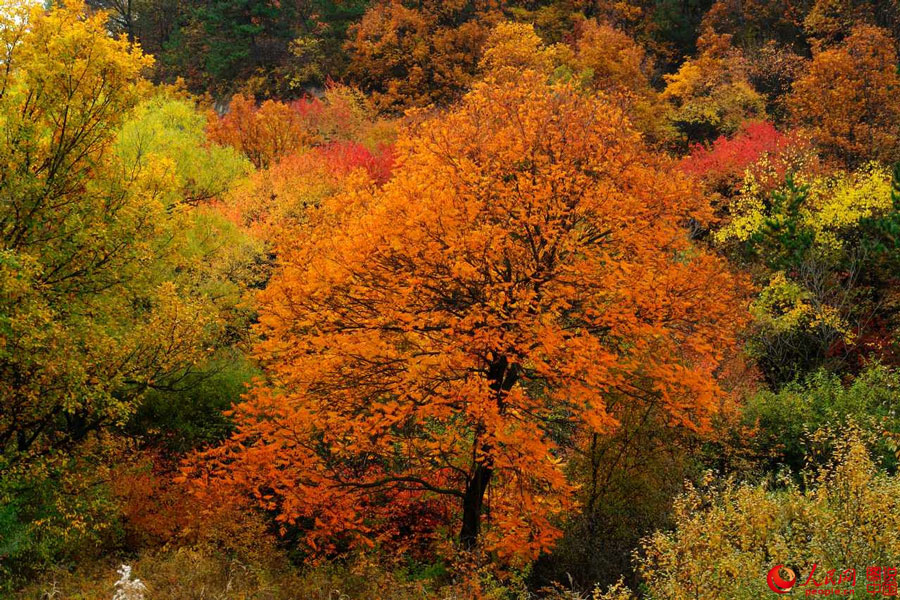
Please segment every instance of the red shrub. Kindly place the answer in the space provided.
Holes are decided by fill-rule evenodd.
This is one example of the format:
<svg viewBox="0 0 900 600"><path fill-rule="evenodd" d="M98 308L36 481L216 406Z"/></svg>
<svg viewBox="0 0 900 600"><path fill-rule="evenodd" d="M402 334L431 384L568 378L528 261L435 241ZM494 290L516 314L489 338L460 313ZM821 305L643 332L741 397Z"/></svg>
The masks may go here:
<svg viewBox="0 0 900 600"><path fill-rule="evenodd" d="M767 122L755 122L745 124L740 131L731 138L719 137L708 147L697 144L688 156L681 160L680 167L686 172L696 175L715 189L725 192L732 191L741 183L745 170L765 155L778 155L797 141L794 136L784 134L776 130L772 124Z"/></svg>
<svg viewBox="0 0 900 600"><path fill-rule="evenodd" d="M392 145L379 145L375 154L364 146L356 142L343 140L330 143L318 149L320 154L329 168L338 174L346 174L357 168L364 168L372 179L379 183L384 183L390 176L394 158Z"/></svg>

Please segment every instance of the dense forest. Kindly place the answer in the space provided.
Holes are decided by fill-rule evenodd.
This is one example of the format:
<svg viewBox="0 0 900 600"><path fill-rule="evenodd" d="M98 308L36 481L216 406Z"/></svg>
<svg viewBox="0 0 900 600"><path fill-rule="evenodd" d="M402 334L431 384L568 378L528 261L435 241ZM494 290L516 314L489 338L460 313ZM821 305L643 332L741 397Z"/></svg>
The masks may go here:
<svg viewBox="0 0 900 600"><path fill-rule="evenodd" d="M0 597L29 599L390 600L434 599L677 600L822 595L897 596L900 533L900 4L893 0L409 0L1 0L0 28Z"/></svg>

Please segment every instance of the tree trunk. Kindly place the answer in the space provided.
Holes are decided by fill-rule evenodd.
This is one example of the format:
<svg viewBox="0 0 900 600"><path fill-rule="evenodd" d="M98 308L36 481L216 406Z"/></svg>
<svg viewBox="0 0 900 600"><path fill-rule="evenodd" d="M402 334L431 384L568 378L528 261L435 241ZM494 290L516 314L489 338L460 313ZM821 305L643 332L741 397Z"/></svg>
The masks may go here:
<svg viewBox="0 0 900 600"><path fill-rule="evenodd" d="M463 548L471 550L477 545L481 522L485 494L493 474L493 470L489 457L475 464L472 476L467 483L463 501L463 516L459 539ZM505 356L500 356L490 364L487 375L499 409L503 413L505 395L515 384L518 378L519 370L518 365L510 363ZM483 445L481 449L483 455L490 457L490 447ZM475 438L477 442L479 436L476 434Z"/></svg>
<svg viewBox="0 0 900 600"><path fill-rule="evenodd" d="M493 472L491 468L480 463L475 469L473 476L467 485L463 501L463 512L462 525L459 538L464 549L471 550L476 546L479 533L484 497L486 490Z"/></svg>

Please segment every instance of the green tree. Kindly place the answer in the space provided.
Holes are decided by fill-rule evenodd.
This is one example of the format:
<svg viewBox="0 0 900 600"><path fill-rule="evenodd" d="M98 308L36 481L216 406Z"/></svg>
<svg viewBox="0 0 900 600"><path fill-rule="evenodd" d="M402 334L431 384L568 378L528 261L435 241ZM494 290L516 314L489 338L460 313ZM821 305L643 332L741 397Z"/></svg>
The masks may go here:
<svg viewBox="0 0 900 600"><path fill-rule="evenodd" d="M174 185L164 191L172 195L168 202L184 201L195 204L218 197L226 191L235 179L250 172L251 166L237 151L229 147L208 143L206 131L208 118L189 99L181 99L165 94L159 94L139 104L117 135L115 150L124 164L146 167L153 159L167 161L163 166L171 174Z"/></svg>

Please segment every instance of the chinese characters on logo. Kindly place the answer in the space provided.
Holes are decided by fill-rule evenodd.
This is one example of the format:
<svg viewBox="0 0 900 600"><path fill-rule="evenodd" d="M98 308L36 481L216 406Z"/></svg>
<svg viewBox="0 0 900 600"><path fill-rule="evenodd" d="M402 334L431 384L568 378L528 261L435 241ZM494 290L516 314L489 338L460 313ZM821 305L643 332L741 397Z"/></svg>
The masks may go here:
<svg viewBox="0 0 900 600"><path fill-rule="evenodd" d="M818 564L813 564L808 576L803 583L799 583L799 579L794 569L778 564L767 572L767 585L776 594L787 594L792 592L796 595L813 596L852 596L856 594L857 573L855 568L841 570L833 569L823 572L818 568ZM891 597L898 597L897 567L872 566L866 569L866 582L865 593L870 596Z"/></svg>

